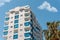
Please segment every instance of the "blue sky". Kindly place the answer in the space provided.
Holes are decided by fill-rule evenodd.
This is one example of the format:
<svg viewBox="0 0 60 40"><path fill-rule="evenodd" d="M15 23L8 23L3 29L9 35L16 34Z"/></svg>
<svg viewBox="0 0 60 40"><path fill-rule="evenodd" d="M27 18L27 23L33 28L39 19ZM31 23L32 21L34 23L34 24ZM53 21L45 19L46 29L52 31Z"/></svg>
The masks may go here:
<svg viewBox="0 0 60 40"><path fill-rule="evenodd" d="M46 22L59 21L60 19L60 0L0 0L0 40L3 40L3 36L2 38L3 32L2 33L4 25L4 20L5 12L9 11L9 10L18 6L22 6L29 5L30 6L32 11L35 15L39 23L42 28L43 29L47 29L47 27Z"/></svg>

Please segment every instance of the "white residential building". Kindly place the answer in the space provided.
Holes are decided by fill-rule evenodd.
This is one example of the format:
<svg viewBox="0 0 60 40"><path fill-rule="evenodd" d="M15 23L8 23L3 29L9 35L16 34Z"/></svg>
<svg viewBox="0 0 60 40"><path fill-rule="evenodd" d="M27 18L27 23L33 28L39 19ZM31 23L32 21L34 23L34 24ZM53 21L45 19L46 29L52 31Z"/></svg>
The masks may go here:
<svg viewBox="0 0 60 40"><path fill-rule="evenodd" d="M3 33L4 35L3 36L5 40L42 40L42 30L37 21L36 18L31 10L30 6L23 6L21 7L17 7L13 9L9 10L10 11L6 13L5 19L4 24L5 22Z"/></svg>

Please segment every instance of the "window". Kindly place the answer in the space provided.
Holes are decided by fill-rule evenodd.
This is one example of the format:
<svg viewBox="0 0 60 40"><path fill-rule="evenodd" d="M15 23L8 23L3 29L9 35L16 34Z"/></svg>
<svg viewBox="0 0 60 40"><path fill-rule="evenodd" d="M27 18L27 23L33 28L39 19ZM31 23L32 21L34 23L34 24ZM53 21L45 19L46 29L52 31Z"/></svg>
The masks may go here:
<svg viewBox="0 0 60 40"><path fill-rule="evenodd" d="M25 22L24 24L25 26L29 26L30 24L30 22Z"/></svg>
<svg viewBox="0 0 60 40"><path fill-rule="evenodd" d="M27 37L31 36L31 34L29 33L24 33L24 36Z"/></svg>
<svg viewBox="0 0 60 40"><path fill-rule="evenodd" d="M8 31L3 32L4 35L7 35L8 33Z"/></svg>
<svg viewBox="0 0 60 40"><path fill-rule="evenodd" d="M37 26L36 29L40 31L40 30Z"/></svg>
<svg viewBox="0 0 60 40"><path fill-rule="evenodd" d="M9 12L12 14L16 12L14 11Z"/></svg>
<svg viewBox="0 0 60 40"><path fill-rule="evenodd" d="M30 30L25 29L26 32Z"/></svg>
<svg viewBox="0 0 60 40"><path fill-rule="evenodd" d="M23 24L20 24L20 26L23 26Z"/></svg>
<svg viewBox="0 0 60 40"><path fill-rule="evenodd" d="M19 16L24 16L22 14Z"/></svg>
<svg viewBox="0 0 60 40"><path fill-rule="evenodd" d="M6 21L10 20L9 19L9 17L5 18Z"/></svg>
<svg viewBox="0 0 60 40"><path fill-rule="evenodd" d="M5 25L8 25L9 23L10 22L5 22Z"/></svg>
<svg viewBox="0 0 60 40"><path fill-rule="evenodd" d="M13 17L10 18L13 19Z"/></svg>
<svg viewBox="0 0 60 40"><path fill-rule="evenodd" d="M16 11L15 14L19 14L19 11Z"/></svg>
<svg viewBox="0 0 60 40"><path fill-rule="evenodd" d="M18 20L15 20L14 23L18 23Z"/></svg>
<svg viewBox="0 0 60 40"><path fill-rule="evenodd" d="M21 9L18 11L23 12L24 9Z"/></svg>
<svg viewBox="0 0 60 40"><path fill-rule="evenodd" d="M36 38L33 39L36 40Z"/></svg>
<svg viewBox="0 0 60 40"><path fill-rule="evenodd" d="M13 23L13 21L10 22Z"/></svg>
<svg viewBox="0 0 60 40"><path fill-rule="evenodd" d="M15 23L14 28L18 28L18 24L16 24Z"/></svg>
<svg viewBox="0 0 60 40"><path fill-rule="evenodd" d="M25 13L25 16L29 16L30 14L29 13Z"/></svg>
<svg viewBox="0 0 60 40"><path fill-rule="evenodd" d="M14 34L18 33L18 30L14 30Z"/></svg>
<svg viewBox="0 0 60 40"><path fill-rule="evenodd" d="M8 30L8 26L7 26L3 28L5 29L3 30Z"/></svg>
<svg viewBox="0 0 60 40"><path fill-rule="evenodd" d="M29 18L25 18L25 21L29 21Z"/></svg>
<svg viewBox="0 0 60 40"><path fill-rule="evenodd" d="M13 28L13 26L10 27Z"/></svg>
<svg viewBox="0 0 60 40"><path fill-rule="evenodd" d="M20 29L20 31L23 31L23 29Z"/></svg>
<svg viewBox="0 0 60 40"><path fill-rule="evenodd" d="M14 34L16 35L13 35L13 39L18 39L18 34Z"/></svg>
<svg viewBox="0 0 60 40"><path fill-rule="evenodd" d="M25 28L25 30L26 32L32 30L30 29L32 28L29 27Z"/></svg>
<svg viewBox="0 0 60 40"><path fill-rule="evenodd" d="M32 29L37 32L36 28Z"/></svg>
<svg viewBox="0 0 60 40"><path fill-rule="evenodd" d="M33 23L33 22L32 18L30 21Z"/></svg>
<svg viewBox="0 0 60 40"><path fill-rule="evenodd" d="M19 15L17 15L16 14L15 19L19 18Z"/></svg>
<svg viewBox="0 0 60 40"><path fill-rule="evenodd" d="M25 9L25 12L28 12L29 10L30 9Z"/></svg>
<svg viewBox="0 0 60 40"><path fill-rule="evenodd" d="M11 33L12 33L12 31L8 32Z"/></svg>
<svg viewBox="0 0 60 40"><path fill-rule="evenodd" d="M30 38L26 38L28 39L23 39L26 40L33 40Z"/></svg>

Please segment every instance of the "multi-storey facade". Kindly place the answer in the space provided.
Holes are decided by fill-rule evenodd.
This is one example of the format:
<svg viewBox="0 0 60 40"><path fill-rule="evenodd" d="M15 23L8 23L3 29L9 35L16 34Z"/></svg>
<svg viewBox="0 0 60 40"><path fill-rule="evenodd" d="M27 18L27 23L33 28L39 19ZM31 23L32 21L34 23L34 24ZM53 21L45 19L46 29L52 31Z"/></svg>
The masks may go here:
<svg viewBox="0 0 60 40"><path fill-rule="evenodd" d="M36 19L29 6L23 6L21 7L17 7L13 9L9 10L9 12L7 12L5 17L5 21L4 24L5 22L3 33L4 35L2 36L6 39L4 40L42 40L42 32L41 28L38 23Z"/></svg>

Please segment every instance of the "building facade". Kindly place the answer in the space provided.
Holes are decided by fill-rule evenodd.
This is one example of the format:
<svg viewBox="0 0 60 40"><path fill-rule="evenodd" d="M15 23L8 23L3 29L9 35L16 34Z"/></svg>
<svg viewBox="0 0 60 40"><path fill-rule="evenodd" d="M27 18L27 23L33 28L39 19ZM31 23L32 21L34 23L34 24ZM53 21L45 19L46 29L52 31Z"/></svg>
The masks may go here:
<svg viewBox="0 0 60 40"><path fill-rule="evenodd" d="M21 7L17 7L13 9L9 10L10 11L6 13L5 19L4 24L5 22L3 33L4 35L3 36L5 40L42 40L42 30L37 21L36 18L32 12L29 6L23 6Z"/></svg>

